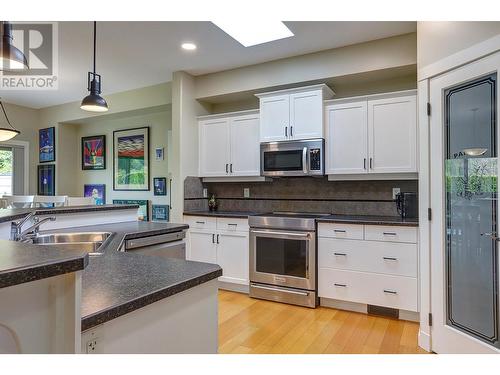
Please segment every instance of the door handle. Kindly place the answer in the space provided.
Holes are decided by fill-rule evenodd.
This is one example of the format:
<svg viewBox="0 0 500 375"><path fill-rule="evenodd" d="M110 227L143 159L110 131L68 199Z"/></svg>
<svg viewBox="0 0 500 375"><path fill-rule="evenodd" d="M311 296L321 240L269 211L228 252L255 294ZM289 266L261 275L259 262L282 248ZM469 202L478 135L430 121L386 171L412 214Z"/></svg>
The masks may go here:
<svg viewBox="0 0 500 375"><path fill-rule="evenodd" d="M337 233L346 233L346 230L334 229L334 232Z"/></svg>
<svg viewBox="0 0 500 375"><path fill-rule="evenodd" d="M216 239L217 237L216 242L218 245L219 243L219 235L218 233Z"/></svg>
<svg viewBox="0 0 500 375"><path fill-rule="evenodd" d="M293 126L290 126L290 137L293 137Z"/></svg>
<svg viewBox="0 0 500 375"><path fill-rule="evenodd" d="M267 231L251 230L251 232L249 233L268 235L272 236L275 235L281 235L291 237L306 238L310 238L310 234L308 233L301 233L285 232L271 231Z"/></svg>
<svg viewBox="0 0 500 375"><path fill-rule="evenodd" d="M225 164L226 175L228 172L228 164Z"/></svg>
<svg viewBox="0 0 500 375"><path fill-rule="evenodd" d="M396 291L384 289L383 292L387 294L390 294L397 295L397 292Z"/></svg>
<svg viewBox="0 0 500 375"><path fill-rule="evenodd" d="M334 283L334 286L339 287L344 287L344 288L348 286L346 284Z"/></svg>
<svg viewBox="0 0 500 375"><path fill-rule="evenodd" d="M233 172L232 162L230 165L230 173L234 173Z"/></svg>
<svg viewBox="0 0 500 375"><path fill-rule="evenodd" d="M374 158L370 157L369 164L370 169L373 169L373 159Z"/></svg>
<svg viewBox="0 0 500 375"><path fill-rule="evenodd" d="M337 256L342 256L346 257L348 255L344 253L342 253L334 252L334 255Z"/></svg>
<svg viewBox="0 0 500 375"><path fill-rule="evenodd" d="M366 158L364 158L363 161L363 169L366 170Z"/></svg>
<svg viewBox="0 0 500 375"><path fill-rule="evenodd" d="M287 125L286 127L285 125L285 137L288 137Z"/></svg>
<svg viewBox="0 0 500 375"><path fill-rule="evenodd" d="M212 234L212 243L216 244L215 243L215 234Z"/></svg>
<svg viewBox="0 0 500 375"><path fill-rule="evenodd" d="M171 211L172 207L172 179L169 179L170 191L170 195L169 200L170 206L169 208Z"/></svg>
<svg viewBox="0 0 500 375"><path fill-rule="evenodd" d="M397 261L398 259L394 257L383 257L384 260L393 261Z"/></svg>
<svg viewBox="0 0 500 375"><path fill-rule="evenodd" d="M307 174L308 170L307 161L307 147L304 147L302 153L303 172L305 174Z"/></svg>

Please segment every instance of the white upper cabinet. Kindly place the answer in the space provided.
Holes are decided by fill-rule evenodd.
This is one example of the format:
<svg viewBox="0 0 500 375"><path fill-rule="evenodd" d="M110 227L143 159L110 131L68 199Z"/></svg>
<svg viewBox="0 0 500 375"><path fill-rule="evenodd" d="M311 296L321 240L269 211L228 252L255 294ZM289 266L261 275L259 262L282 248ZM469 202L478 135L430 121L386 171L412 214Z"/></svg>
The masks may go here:
<svg viewBox="0 0 500 375"><path fill-rule="evenodd" d="M367 141L368 134L367 115L367 100L363 101L351 102L340 104L334 104L326 107L325 110L327 138L328 142L326 157L326 162L327 174L359 174L366 173L368 168Z"/></svg>
<svg viewBox="0 0 500 375"><path fill-rule="evenodd" d="M416 147L417 141L416 100L416 96L413 95L409 96L405 96L368 101L369 156L371 161L370 173L386 173L417 172L417 160Z"/></svg>
<svg viewBox="0 0 500 375"><path fill-rule="evenodd" d="M259 131L259 112L255 111L245 111L227 114L203 116L199 118L199 177L255 176L260 176L260 154Z"/></svg>
<svg viewBox="0 0 500 375"><path fill-rule="evenodd" d="M333 97L333 91L324 84L316 85L259 94L255 95L260 98L260 141L264 142L307 139L320 138L324 138L323 125L323 100Z"/></svg>
<svg viewBox="0 0 500 375"><path fill-rule="evenodd" d="M276 96L268 97L260 99L260 141L267 142L283 140L288 138L288 125L290 120L289 107L289 95L278 95Z"/></svg>
<svg viewBox="0 0 500 375"><path fill-rule="evenodd" d="M200 152L200 156L199 160L200 164L200 170L205 177L214 176L219 176L226 175L226 171L229 171L230 138L229 135L229 120L224 118L220 119L216 119L203 121L199 121Z"/></svg>
<svg viewBox="0 0 500 375"><path fill-rule="evenodd" d="M235 117L230 120L230 174L240 176L260 176L260 153L259 130L259 116L257 112L256 114L252 115Z"/></svg>
<svg viewBox="0 0 500 375"><path fill-rule="evenodd" d="M399 92L383 94L366 97L349 98L331 101L325 106L326 138L326 173L330 175L355 175L372 174L381 176L400 173L411 174L417 173L417 130L416 107L416 95L414 91Z"/></svg>

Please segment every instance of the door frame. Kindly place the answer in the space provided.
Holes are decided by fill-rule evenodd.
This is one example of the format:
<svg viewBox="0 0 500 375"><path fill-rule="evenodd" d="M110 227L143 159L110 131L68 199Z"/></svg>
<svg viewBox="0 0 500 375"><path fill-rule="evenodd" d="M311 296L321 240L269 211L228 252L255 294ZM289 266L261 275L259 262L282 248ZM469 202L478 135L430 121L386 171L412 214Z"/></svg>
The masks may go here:
<svg viewBox="0 0 500 375"><path fill-rule="evenodd" d="M428 183L429 192L434 191L428 197L432 211L432 220L429 226L429 245L430 253L428 258L430 267L428 271L429 301L429 309L433 317L433 325L429 331L431 335L434 331L436 336L430 343L430 349L440 352L463 353L499 353L499 350L458 330L447 326L445 322L444 297L445 284L444 257L445 240L444 231L444 216L445 204L443 182L444 165L443 160L444 145L443 100L442 92L432 94L432 84L436 83L441 87L454 86L496 71L500 79L500 53L498 53L465 65L429 80L427 88L428 99L431 103L432 111L429 124L431 131L428 132L429 140L429 161L432 150L440 155L439 162L434 162L428 171L430 177ZM500 113L500 106L497 100L497 113ZM461 74L463 77L454 77L449 75ZM497 96L500 91L500 85L497 85Z"/></svg>
<svg viewBox="0 0 500 375"><path fill-rule="evenodd" d="M419 178L418 182L419 198L419 299L420 324L418 338L418 345L426 351L432 351L431 312L431 233L432 214L431 209L430 168L430 119L432 115L432 107L429 115L427 106L430 96L430 79L496 53L500 52L500 35L481 42L440 60L432 64L419 69L417 87L418 95L417 99L418 121L418 166Z"/></svg>
<svg viewBox="0 0 500 375"><path fill-rule="evenodd" d="M30 173L29 147L30 143L26 141L14 140L7 140L9 141L0 142L0 145L9 147L23 147L24 153L24 195L29 195Z"/></svg>

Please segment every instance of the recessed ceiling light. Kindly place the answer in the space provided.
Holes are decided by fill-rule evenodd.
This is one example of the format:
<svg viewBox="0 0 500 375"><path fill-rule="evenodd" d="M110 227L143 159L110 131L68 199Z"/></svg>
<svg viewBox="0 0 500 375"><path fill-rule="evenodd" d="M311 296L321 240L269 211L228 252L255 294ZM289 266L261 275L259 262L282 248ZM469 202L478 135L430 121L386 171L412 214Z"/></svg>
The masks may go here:
<svg viewBox="0 0 500 375"><path fill-rule="evenodd" d="M211 21L217 26L233 38L246 47L252 46L293 36L294 35L282 21L273 21L259 20L257 23L253 21L239 21Z"/></svg>
<svg viewBox="0 0 500 375"><path fill-rule="evenodd" d="M197 46L193 43L187 42L186 43L182 43L181 48L185 50L190 50L188 51L196 50Z"/></svg>

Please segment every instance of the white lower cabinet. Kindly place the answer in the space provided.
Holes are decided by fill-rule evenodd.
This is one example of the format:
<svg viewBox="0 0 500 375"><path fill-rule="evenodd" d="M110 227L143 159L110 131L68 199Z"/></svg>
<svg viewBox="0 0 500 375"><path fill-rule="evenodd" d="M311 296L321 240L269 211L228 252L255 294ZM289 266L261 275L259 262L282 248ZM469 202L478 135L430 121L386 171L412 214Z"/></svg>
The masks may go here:
<svg viewBox="0 0 500 375"><path fill-rule="evenodd" d="M223 275L218 279L222 282L243 285L249 285L249 240L248 219L243 219L221 218L190 216L184 216L184 222L191 225L187 235L187 259L189 260L219 264L223 271Z"/></svg>
<svg viewBox="0 0 500 375"><path fill-rule="evenodd" d="M318 227L318 296L324 298L380 306L418 312L418 271L417 228L413 227L384 226L352 224L343 227L335 223L320 223ZM347 236L343 238L338 238L339 230L346 230Z"/></svg>

